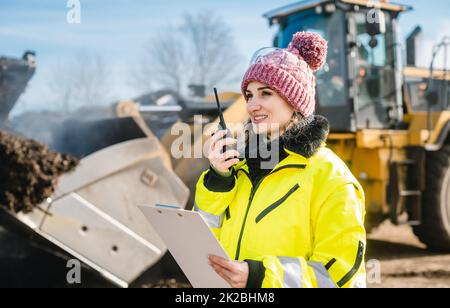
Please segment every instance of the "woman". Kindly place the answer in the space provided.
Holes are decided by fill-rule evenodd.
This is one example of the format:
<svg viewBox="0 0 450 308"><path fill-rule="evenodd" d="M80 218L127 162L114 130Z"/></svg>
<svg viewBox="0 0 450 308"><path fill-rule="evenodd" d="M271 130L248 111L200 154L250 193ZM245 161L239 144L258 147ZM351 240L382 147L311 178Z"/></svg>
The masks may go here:
<svg viewBox="0 0 450 308"><path fill-rule="evenodd" d="M222 146L236 143L235 139L226 137L226 131L220 131L213 135L208 157L212 167L202 174L197 184L194 208L204 217L233 261L227 261L216 256L209 256L209 262L216 272L233 287L365 287L364 255L365 251L364 206L364 194L360 185L344 163L330 150L324 146L329 130L329 123L324 117L313 115L315 107L315 78L313 74L326 60L327 42L317 34L301 32L295 34L287 49L274 49L256 54L242 81L242 91L247 101L247 111L251 120L253 132L261 140L266 140L271 149L278 145L279 152L271 151L271 155L278 154L278 161L272 162L260 155L249 155L255 152L249 141L246 147L244 160L235 158L240 153L233 149L221 154Z"/></svg>

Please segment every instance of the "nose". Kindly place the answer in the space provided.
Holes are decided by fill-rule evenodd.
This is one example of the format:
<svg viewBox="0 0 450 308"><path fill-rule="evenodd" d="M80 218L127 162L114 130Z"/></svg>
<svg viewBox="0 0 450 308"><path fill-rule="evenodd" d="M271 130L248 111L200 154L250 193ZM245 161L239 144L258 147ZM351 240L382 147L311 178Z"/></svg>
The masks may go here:
<svg viewBox="0 0 450 308"><path fill-rule="evenodd" d="M247 103L247 111L250 115L251 114L255 112L260 110L261 109L261 105L257 103L257 101L256 100L252 100Z"/></svg>

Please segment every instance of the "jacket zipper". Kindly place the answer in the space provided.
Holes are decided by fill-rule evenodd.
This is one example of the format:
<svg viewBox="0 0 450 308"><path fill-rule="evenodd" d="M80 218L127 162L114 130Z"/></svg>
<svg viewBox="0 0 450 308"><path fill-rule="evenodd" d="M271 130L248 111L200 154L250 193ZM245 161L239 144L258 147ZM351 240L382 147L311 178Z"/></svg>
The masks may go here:
<svg viewBox="0 0 450 308"><path fill-rule="evenodd" d="M254 187L253 186L251 192L247 206L246 212L244 218L243 224L242 224L240 232L236 251L235 260L239 260L242 239L247 219L250 208L255 194L260 185L266 177L267 177L281 170L289 168L296 168L303 169L307 166L303 164L302 165L298 164L294 164L290 165L286 165L273 170L268 174L260 179ZM246 171L242 169L238 169L237 171L241 170L242 171L249 177L250 183L251 181L249 174Z"/></svg>
<svg viewBox="0 0 450 308"><path fill-rule="evenodd" d="M364 244L361 240L360 242L359 240L358 249L355 262L353 266L347 274L337 283L338 287L342 288L346 283L352 279L359 269L362 263L364 255Z"/></svg>
<svg viewBox="0 0 450 308"><path fill-rule="evenodd" d="M225 216L227 221L229 221L231 219L230 208L229 206L228 206L225 212Z"/></svg>
<svg viewBox="0 0 450 308"><path fill-rule="evenodd" d="M260 213L256 218L255 222L258 223L268 214L274 210L289 198L295 191L299 189L300 185L298 184L295 185L295 186L290 189L288 193L276 202L269 206Z"/></svg>

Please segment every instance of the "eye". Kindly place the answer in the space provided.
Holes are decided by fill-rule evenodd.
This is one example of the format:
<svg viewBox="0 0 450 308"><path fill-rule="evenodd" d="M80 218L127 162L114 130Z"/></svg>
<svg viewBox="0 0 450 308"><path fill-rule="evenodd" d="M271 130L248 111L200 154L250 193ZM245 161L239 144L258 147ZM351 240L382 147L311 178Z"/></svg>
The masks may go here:
<svg viewBox="0 0 450 308"><path fill-rule="evenodd" d="M248 100L254 96L250 93L247 93L245 97L247 100Z"/></svg>
<svg viewBox="0 0 450 308"><path fill-rule="evenodd" d="M267 91L263 91L262 93L263 97L264 95L271 96L272 94L272 93Z"/></svg>

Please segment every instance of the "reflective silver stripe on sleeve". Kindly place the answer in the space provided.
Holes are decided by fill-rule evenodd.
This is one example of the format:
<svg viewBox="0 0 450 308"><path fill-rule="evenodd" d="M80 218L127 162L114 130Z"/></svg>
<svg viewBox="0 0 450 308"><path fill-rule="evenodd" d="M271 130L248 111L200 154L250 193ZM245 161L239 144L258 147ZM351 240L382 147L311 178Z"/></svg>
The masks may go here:
<svg viewBox="0 0 450 308"><path fill-rule="evenodd" d="M195 202L194 204L194 209L195 211L200 213L200 214L210 227L215 228L221 228L223 222L224 214L219 216L211 214L201 210Z"/></svg>
<svg viewBox="0 0 450 308"><path fill-rule="evenodd" d="M317 283L319 288L337 288L336 284L334 282L325 268L321 262L317 262L309 261L311 262L307 262L309 266L313 268L316 277Z"/></svg>
<svg viewBox="0 0 450 308"><path fill-rule="evenodd" d="M301 264L300 260L298 258L284 257L278 257L279 260L283 267L284 274L284 278L283 287L286 288L302 288L302 284L303 276Z"/></svg>

